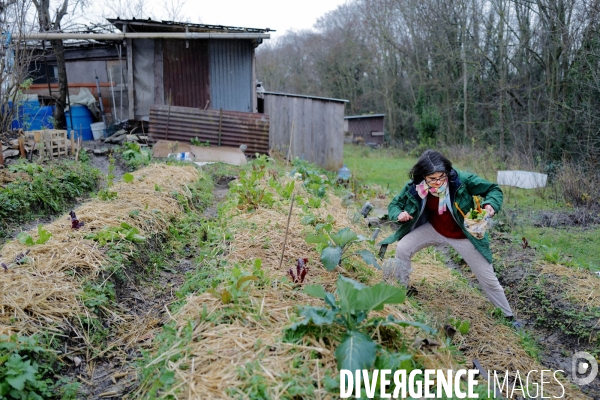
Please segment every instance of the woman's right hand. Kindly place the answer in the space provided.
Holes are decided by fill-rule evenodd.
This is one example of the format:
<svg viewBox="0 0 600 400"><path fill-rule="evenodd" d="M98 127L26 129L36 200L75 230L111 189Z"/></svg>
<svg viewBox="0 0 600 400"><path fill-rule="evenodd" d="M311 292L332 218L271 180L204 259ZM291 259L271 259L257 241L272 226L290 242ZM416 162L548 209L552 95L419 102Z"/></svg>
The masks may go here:
<svg viewBox="0 0 600 400"><path fill-rule="evenodd" d="M399 214L398 219L399 222L405 222L413 219L413 218L410 214L405 211L404 211Z"/></svg>

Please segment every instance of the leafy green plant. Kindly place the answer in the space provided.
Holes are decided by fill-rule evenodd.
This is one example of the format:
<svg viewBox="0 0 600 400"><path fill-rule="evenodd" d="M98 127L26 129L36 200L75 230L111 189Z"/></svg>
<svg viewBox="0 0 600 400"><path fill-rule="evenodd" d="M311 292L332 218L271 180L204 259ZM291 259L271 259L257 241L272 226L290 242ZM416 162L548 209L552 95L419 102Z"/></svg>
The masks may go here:
<svg viewBox="0 0 600 400"><path fill-rule="evenodd" d="M270 192L265 190L259 186L260 180L265 176L266 170L266 165L258 160L259 162L251 166L250 170L240 172L240 176L236 184L233 184L231 188L231 192L237 194L238 198L238 208L241 209L255 210L261 205L272 206L275 200Z"/></svg>
<svg viewBox="0 0 600 400"><path fill-rule="evenodd" d="M380 268L373 253L367 250L361 250L348 255L348 249L354 244L369 240L361 235L358 235L348 228L344 228L334 234L331 234L331 224L323 225L320 233L308 235L306 242L310 244L318 244L326 246L322 249L320 258L325 268L330 271L334 270L337 266L341 266L344 260L354 255L359 255L366 263L374 266Z"/></svg>
<svg viewBox="0 0 600 400"><path fill-rule="evenodd" d="M190 141L192 145L197 146L210 147L210 142L207 140L206 142L202 142L198 137L195 137L190 139Z"/></svg>
<svg viewBox="0 0 600 400"><path fill-rule="evenodd" d="M53 398L60 393L60 397L66 399L74 398L75 386L62 380L56 381L55 376L56 356L51 352L37 344L38 338L13 335L12 336L0 335L0 399L42 399Z"/></svg>
<svg viewBox="0 0 600 400"><path fill-rule="evenodd" d="M125 173L123 176L123 181L127 183L131 183L134 179L134 176L130 173Z"/></svg>
<svg viewBox="0 0 600 400"><path fill-rule="evenodd" d="M264 273L261 268L263 260L257 259L254 262L254 267L252 273L244 272L239 268L233 268L227 287L219 289L217 287L217 282L215 282L213 287L206 290L225 304L233 303L237 303L240 297L245 293L248 286L247 284L252 281L258 281L264 278Z"/></svg>
<svg viewBox="0 0 600 400"><path fill-rule="evenodd" d="M86 282L83 286L83 291L81 295L81 299L83 302L84 306L92 310L97 314L99 313L101 307L110 305L111 301L115 300L116 296L113 283L107 281L107 282L101 284L97 284L90 282Z"/></svg>
<svg viewBox="0 0 600 400"><path fill-rule="evenodd" d="M296 158L293 163L295 167L289 174L297 179L301 179L306 190L310 193L317 197L322 198L326 196L328 186L331 186L331 182L325 172L325 171L319 169L315 166L305 161Z"/></svg>
<svg viewBox="0 0 600 400"><path fill-rule="evenodd" d="M43 244L47 242L51 237L52 233L46 230L40 223L37 228L38 230L38 239L34 241L34 240L30 235L25 232L18 233L17 240L21 243L28 246L32 246L38 244Z"/></svg>
<svg viewBox="0 0 600 400"><path fill-rule="evenodd" d="M101 246L105 245L109 242L120 240L126 240L135 243L142 243L146 241L145 237L141 235L138 229L124 222L119 225L121 226L105 228L97 232L86 235L85 238L97 241Z"/></svg>
<svg viewBox="0 0 600 400"><path fill-rule="evenodd" d="M393 286L382 282L370 287L340 275L337 281L336 286L337 299L334 294L328 292L320 285L308 285L304 288L304 292L314 297L324 300L328 307L320 307L306 306L300 309L299 315L305 318L291 326L290 330L296 330L300 327L312 324L319 326L330 325L341 327L344 331L342 341L335 351L335 355L339 369L348 369L352 371L360 369L371 369L375 364L379 345L373 341L367 333L368 328L381 326L394 328L412 326L418 327L429 333L436 333L433 329L428 326L418 322L396 320L393 316L369 318L369 312L382 310L385 304L400 304L404 302L406 297L404 289L397 286Z"/></svg>
<svg viewBox="0 0 600 400"><path fill-rule="evenodd" d="M312 208L320 208L321 206L321 199L317 197L310 197L308 200L308 206Z"/></svg>
<svg viewBox="0 0 600 400"><path fill-rule="evenodd" d="M99 182L100 171L84 163L67 160L57 160L43 167L23 161L16 162L10 166L15 172L27 173L31 179L21 178L3 185L0 189L0 238L5 236L7 227L14 224L50 215L55 215L66 211L72 206L72 202L88 193L96 190Z"/></svg>
<svg viewBox="0 0 600 400"><path fill-rule="evenodd" d="M23 172L27 173L30 175L35 175L33 174L44 172L44 168L34 163L29 163L22 161L14 164L12 164L8 167L9 171L14 173Z"/></svg>
<svg viewBox="0 0 600 400"><path fill-rule="evenodd" d="M289 199L294 191L295 185L295 181L291 181L284 185L278 182L279 181L272 176L269 180L269 186L276 190L277 194L284 199Z"/></svg>
<svg viewBox="0 0 600 400"><path fill-rule="evenodd" d="M466 320L462 320L458 318L454 318L452 317L450 318L449 319L449 323L452 328L459 332L463 335L466 335L470 330L470 321Z"/></svg>
<svg viewBox="0 0 600 400"><path fill-rule="evenodd" d="M109 156L109 164L107 173L106 178L106 187L98 192L98 197L103 200L106 201L114 199L118 197L118 193L110 189L114 184L114 180L115 176L114 172L115 168L115 159L111 153Z"/></svg>
<svg viewBox="0 0 600 400"><path fill-rule="evenodd" d="M132 170L134 170L142 166L148 165L152 157L152 154L150 150L141 147L138 143L132 142L125 142L121 148L122 156L125 161L127 166Z"/></svg>

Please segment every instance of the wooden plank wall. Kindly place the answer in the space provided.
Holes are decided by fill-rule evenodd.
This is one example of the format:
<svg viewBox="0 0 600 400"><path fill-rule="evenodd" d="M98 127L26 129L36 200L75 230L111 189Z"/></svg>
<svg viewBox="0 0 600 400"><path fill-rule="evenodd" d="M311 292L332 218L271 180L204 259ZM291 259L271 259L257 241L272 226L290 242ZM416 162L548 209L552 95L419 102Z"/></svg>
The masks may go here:
<svg viewBox="0 0 600 400"><path fill-rule="evenodd" d="M344 103L334 101L288 96L277 94L265 94L265 114L269 114L270 122L269 136L270 140L270 148L288 156L291 143L291 159L297 157L311 162L328 170L337 170L343 165L344 126Z"/></svg>

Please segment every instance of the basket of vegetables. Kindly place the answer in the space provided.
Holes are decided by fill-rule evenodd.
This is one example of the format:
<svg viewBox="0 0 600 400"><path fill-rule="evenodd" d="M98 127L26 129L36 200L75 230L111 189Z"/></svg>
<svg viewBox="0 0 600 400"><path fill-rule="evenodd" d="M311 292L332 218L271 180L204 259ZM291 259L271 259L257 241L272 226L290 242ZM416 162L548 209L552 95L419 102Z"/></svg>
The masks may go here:
<svg viewBox="0 0 600 400"><path fill-rule="evenodd" d="M489 217L486 210L481 207L481 198L478 196L473 196L476 207L465 214L460 208L456 202L455 203L456 208L460 212L464 219L464 225L467 231L473 236L478 239L482 239L487 231L489 224Z"/></svg>

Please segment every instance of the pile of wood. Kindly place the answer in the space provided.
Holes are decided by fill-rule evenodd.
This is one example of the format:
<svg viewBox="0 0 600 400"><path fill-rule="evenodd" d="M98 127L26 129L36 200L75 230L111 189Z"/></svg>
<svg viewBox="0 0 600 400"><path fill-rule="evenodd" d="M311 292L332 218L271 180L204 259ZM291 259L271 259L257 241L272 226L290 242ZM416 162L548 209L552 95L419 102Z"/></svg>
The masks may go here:
<svg viewBox="0 0 600 400"><path fill-rule="evenodd" d="M73 137L69 138L66 130L62 130L46 129L48 130L24 131L19 131L17 138L11 140L1 141L2 150L0 153L0 166L4 165L4 161L8 158L18 157L31 159L34 151L38 151L40 157L49 159L71 155L76 155L81 147L81 142L74 141Z"/></svg>

